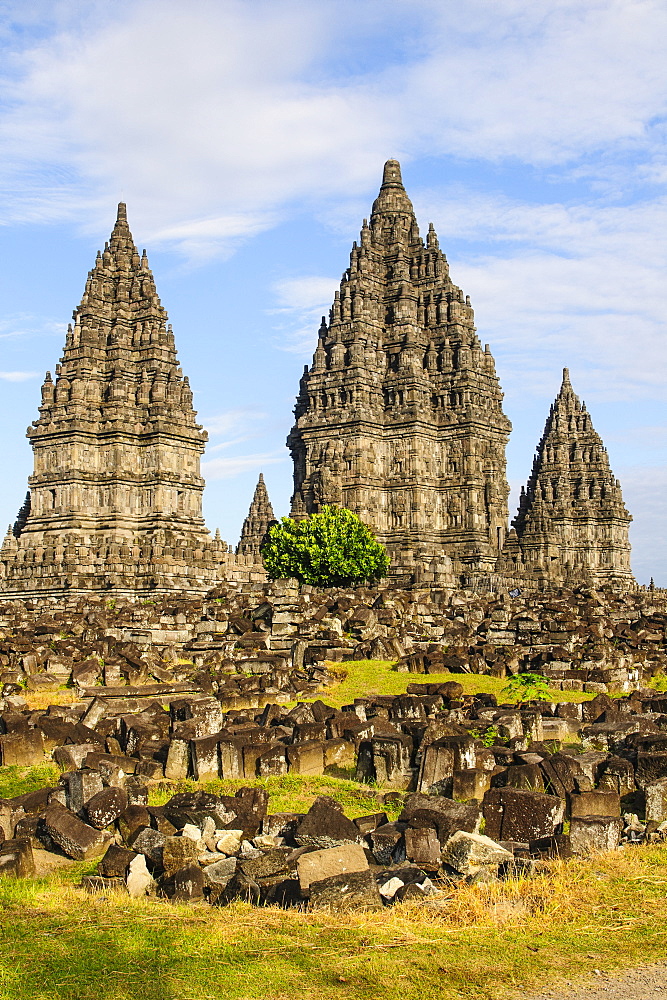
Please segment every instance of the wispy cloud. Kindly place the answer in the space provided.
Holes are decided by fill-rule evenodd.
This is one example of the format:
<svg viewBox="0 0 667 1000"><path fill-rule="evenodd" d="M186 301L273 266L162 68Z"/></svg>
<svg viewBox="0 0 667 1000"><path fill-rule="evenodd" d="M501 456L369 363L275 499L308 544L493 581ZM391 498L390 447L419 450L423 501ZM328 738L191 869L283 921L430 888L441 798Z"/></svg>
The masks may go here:
<svg viewBox="0 0 667 1000"><path fill-rule="evenodd" d="M64 338L67 327L65 323L58 322L48 318L25 313L6 316L0 320L0 339L19 338L38 335L55 336Z"/></svg>
<svg viewBox="0 0 667 1000"><path fill-rule="evenodd" d="M304 356L312 353L322 315L327 316L331 305L338 282L333 278L314 276L284 279L273 284L273 290L276 297L276 306L269 312L278 318L274 323L274 329L280 334L276 345L282 350Z"/></svg>
<svg viewBox="0 0 667 1000"><path fill-rule="evenodd" d="M253 408L235 408L216 415L202 418L202 424L211 436L235 433L242 429L246 429L250 426L260 423L268 418L267 413Z"/></svg>
<svg viewBox="0 0 667 1000"><path fill-rule="evenodd" d="M469 0L463 20L458 6L435 0L338 0L334 19L329 4L305 4L292 0L228 0L224 3L195 0L186 6L175 0L146 0L141 4L49 5L68 12L32 24L6 64L1 88L5 109L0 121L3 157L4 220L75 217L96 230L121 191L133 205L138 230L196 257L223 251L277 220L288 203L357 198L374 182L378 163L388 155L443 155L497 162L503 160L588 170L592 180L613 187L653 183L665 174L663 119L667 109L667 64L663 57L667 10L661 0L549 0L534 6L518 0Z"/></svg>
<svg viewBox="0 0 667 1000"><path fill-rule="evenodd" d="M231 478L255 469L261 471L264 467L288 461L288 457L282 449L280 452L273 452L235 456L227 458L216 458L202 463L202 473L207 479L216 480Z"/></svg>
<svg viewBox="0 0 667 1000"><path fill-rule="evenodd" d="M11 382L20 382L39 377L39 373L31 371L0 371L0 379Z"/></svg>

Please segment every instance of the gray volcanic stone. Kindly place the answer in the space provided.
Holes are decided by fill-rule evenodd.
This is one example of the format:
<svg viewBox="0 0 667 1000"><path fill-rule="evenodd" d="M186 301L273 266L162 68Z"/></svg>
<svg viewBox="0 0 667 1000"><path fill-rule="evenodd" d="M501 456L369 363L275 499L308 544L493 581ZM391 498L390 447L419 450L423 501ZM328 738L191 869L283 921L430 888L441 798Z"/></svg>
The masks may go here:
<svg viewBox="0 0 667 1000"><path fill-rule="evenodd" d="M452 835L442 849L442 864L448 866L463 875L468 875L476 872L481 868L491 869L496 868L501 864L512 860L513 854L488 837L463 831L459 831Z"/></svg>
<svg viewBox="0 0 667 1000"><path fill-rule="evenodd" d="M35 867L31 843L28 837L4 840L0 844L0 876L28 877L35 874Z"/></svg>
<svg viewBox="0 0 667 1000"><path fill-rule="evenodd" d="M86 824L67 809L54 803L48 807L45 814L44 821L47 833L58 846L70 857L76 860L86 860L102 853L109 840L109 835Z"/></svg>
<svg viewBox="0 0 667 1000"><path fill-rule="evenodd" d="M97 829L104 829L117 819L127 807L128 799L127 792L123 789L116 787L107 787L93 796L86 804L85 809L90 824Z"/></svg>
<svg viewBox="0 0 667 1000"><path fill-rule="evenodd" d="M332 876L310 884L310 908L321 908L328 907L335 911L358 910L380 910L383 905L376 879L371 871L361 871Z"/></svg>
<svg viewBox="0 0 667 1000"><path fill-rule="evenodd" d="M362 834L352 821L348 819L339 810L335 809L323 802L316 801L297 828L295 836L296 842L302 846L314 846L320 848L327 848L336 847L348 842L359 843L362 838Z"/></svg>

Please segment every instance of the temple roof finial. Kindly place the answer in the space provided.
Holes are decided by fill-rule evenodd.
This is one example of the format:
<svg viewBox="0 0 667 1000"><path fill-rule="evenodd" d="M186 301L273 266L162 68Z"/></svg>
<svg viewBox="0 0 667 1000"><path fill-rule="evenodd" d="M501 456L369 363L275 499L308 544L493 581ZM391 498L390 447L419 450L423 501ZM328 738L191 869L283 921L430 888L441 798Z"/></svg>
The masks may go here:
<svg viewBox="0 0 667 1000"><path fill-rule="evenodd" d="M389 185L394 186L403 186L400 164L398 160L392 159L388 159L384 165L382 186L384 187Z"/></svg>

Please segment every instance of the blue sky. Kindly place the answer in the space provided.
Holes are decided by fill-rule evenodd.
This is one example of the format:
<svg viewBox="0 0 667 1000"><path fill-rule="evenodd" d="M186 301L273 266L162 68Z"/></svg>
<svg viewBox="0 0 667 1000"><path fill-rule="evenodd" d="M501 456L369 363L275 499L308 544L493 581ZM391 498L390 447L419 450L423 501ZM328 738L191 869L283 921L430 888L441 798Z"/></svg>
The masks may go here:
<svg viewBox="0 0 667 1000"><path fill-rule="evenodd" d="M507 458L514 498L525 479L564 365L605 443L632 515L633 568L640 582L667 583L667 427L663 387L667 381L667 199L666 195L667 9L661 0L354 0L189 0L10 2L0 2L0 456L0 519L14 521L32 464L24 429L36 416L41 378L58 360L67 323L81 296L87 273L113 224L116 202L124 200L139 249L145 247L210 439L204 463L206 523L235 545L259 471L263 470L277 515L288 513L292 469L284 442L303 364L310 361L320 315L327 310L364 216L369 214L386 158L397 156L423 232L433 220L456 282L471 296L481 340L491 344L514 428Z"/></svg>

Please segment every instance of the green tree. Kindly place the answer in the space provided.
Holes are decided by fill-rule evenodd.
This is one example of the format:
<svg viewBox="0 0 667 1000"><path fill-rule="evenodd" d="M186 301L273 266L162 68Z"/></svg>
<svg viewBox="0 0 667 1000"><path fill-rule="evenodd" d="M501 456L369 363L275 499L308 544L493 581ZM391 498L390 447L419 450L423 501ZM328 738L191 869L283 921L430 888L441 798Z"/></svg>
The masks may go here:
<svg viewBox="0 0 667 1000"><path fill-rule="evenodd" d="M551 701L552 697L549 691L547 680L541 674L531 673L522 673L512 677L506 686L502 689L501 694L506 695L519 704L531 701Z"/></svg>
<svg viewBox="0 0 667 1000"><path fill-rule="evenodd" d="M348 586L385 577L389 566L389 558L383 546L378 542L369 528L351 510L325 505L322 510L301 521L284 518L269 529L268 538L260 551L270 579L296 577L300 582L318 586Z"/></svg>

